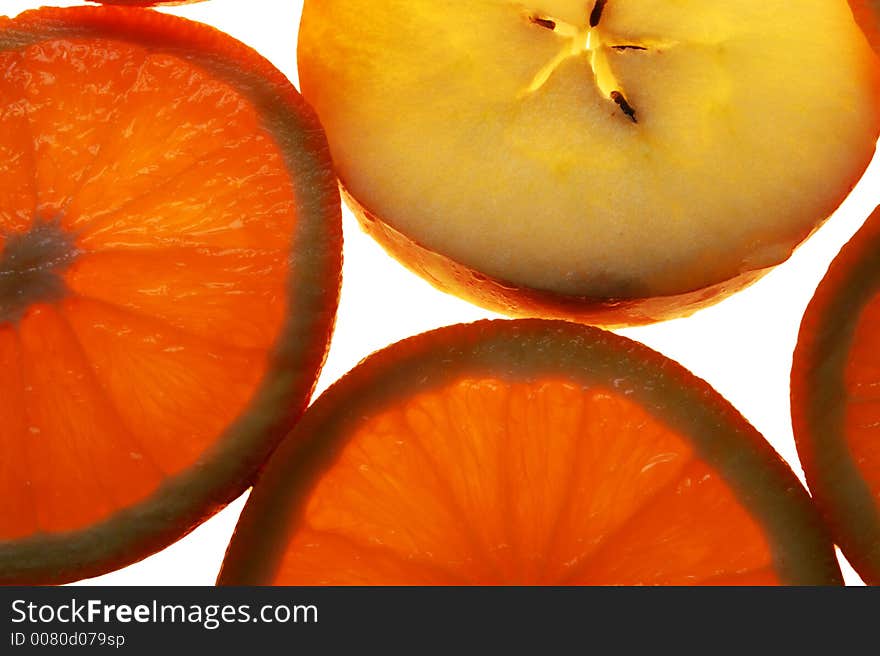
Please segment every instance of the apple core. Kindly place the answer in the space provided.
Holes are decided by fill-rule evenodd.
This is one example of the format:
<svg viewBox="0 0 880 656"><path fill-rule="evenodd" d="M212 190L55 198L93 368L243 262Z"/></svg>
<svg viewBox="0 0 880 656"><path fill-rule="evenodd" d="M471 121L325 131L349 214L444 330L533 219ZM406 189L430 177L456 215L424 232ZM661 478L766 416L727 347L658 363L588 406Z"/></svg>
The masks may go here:
<svg viewBox="0 0 880 656"><path fill-rule="evenodd" d="M608 54L609 50L623 51L628 50L643 51L668 45L674 43L662 44L658 42L646 43L628 41L613 34L606 34L601 26L601 19L607 0L596 0L585 27L541 14L530 14L530 21L537 26L553 31L565 41L565 45L548 63L537 72L531 83L524 91L523 95L533 93L541 89L563 62L572 57L587 56L598 88L603 96L617 105L626 117L634 123L638 122L635 109L629 102L621 84L615 76Z"/></svg>

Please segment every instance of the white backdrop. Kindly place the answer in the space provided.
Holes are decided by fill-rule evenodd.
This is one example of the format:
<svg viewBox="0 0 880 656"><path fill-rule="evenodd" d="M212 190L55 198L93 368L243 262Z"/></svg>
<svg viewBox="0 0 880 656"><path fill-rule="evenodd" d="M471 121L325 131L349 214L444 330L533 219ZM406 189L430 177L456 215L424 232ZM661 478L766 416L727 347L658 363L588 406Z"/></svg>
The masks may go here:
<svg viewBox="0 0 880 656"><path fill-rule="evenodd" d="M759 429L802 478L790 428L788 375L801 315L831 260L880 201L880 158L876 157L868 173L837 213L787 261L752 287L689 318L618 331L669 355L711 383ZM443 325L497 316L437 291L394 261L360 230L351 213L344 211L344 264L342 294L335 336L318 388L318 394L368 354L402 338ZM254 47L296 83L296 34L302 2L298 0L213 0L198 4L162 10L211 24ZM83 583L113 585L183 584L212 585L246 494L188 536L157 555L122 570ZM70 0L0 0L0 12L10 16L44 4L67 6L84 4ZM857 575L842 561L847 583L861 583Z"/></svg>

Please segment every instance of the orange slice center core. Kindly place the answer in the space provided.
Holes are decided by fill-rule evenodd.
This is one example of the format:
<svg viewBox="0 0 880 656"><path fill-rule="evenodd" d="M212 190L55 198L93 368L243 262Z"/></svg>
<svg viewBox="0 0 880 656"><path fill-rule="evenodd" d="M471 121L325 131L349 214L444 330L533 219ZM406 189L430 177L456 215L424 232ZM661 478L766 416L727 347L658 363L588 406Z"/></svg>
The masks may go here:
<svg viewBox="0 0 880 656"><path fill-rule="evenodd" d="M570 58L584 55L588 55L596 86L603 97L615 103L623 114L634 123L638 122L636 110L628 99L622 85L613 72L609 55L610 50L623 51L649 51L674 44L657 42L622 40L600 26L602 15L608 0L596 0L586 25L580 26L542 14L529 14L529 19L533 24L541 28L550 30L566 41L564 47L545 65L537 72L528 87L523 91L522 95L528 95L541 89L560 66Z"/></svg>
<svg viewBox="0 0 880 656"><path fill-rule="evenodd" d="M35 303L56 301L65 295L66 286L61 275L75 259L78 253L71 235L61 227L59 220L37 220L28 231L0 235L0 243L4 244L0 252L0 323L17 323L29 306Z"/></svg>

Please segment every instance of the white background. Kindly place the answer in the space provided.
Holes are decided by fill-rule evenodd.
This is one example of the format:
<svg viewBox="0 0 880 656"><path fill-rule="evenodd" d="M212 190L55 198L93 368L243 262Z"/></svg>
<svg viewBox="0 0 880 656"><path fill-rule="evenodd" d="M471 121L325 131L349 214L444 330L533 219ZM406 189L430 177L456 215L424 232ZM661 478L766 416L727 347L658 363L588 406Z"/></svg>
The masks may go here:
<svg viewBox="0 0 880 656"><path fill-rule="evenodd" d="M866 176L836 214L786 262L750 288L691 317L618 332L645 343L675 359L712 384L754 424L802 477L790 428L788 376L800 318L827 265L880 200L880 158L876 158ZM318 394L368 354L402 338L443 325L497 316L437 291L395 262L364 234L346 208L344 215L344 265L342 294L335 336L318 388ZM211 24L254 47L296 83L296 36L302 2L295 0L214 0L162 10ZM215 580L227 544L245 500L245 495L176 544L137 564L83 583L123 585L170 584L211 585ZM45 3L28 0L0 0L0 11L10 16ZM861 583L857 575L842 561L846 582ZM67 7L81 2L57 0L50 4Z"/></svg>

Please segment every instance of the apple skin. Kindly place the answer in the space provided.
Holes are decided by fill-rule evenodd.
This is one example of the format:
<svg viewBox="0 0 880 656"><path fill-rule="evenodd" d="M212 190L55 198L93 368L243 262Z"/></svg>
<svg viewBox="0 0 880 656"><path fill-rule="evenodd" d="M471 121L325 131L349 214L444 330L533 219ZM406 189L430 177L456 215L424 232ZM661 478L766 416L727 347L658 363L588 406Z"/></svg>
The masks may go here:
<svg viewBox="0 0 880 656"><path fill-rule="evenodd" d="M880 53L880 0L849 0L850 5L857 22L866 34L870 43L876 52Z"/></svg>
<svg viewBox="0 0 880 656"><path fill-rule="evenodd" d="M645 298L630 298L622 299L569 296L543 290L519 287L488 276L446 256L426 248L386 223L352 197L344 185L340 185L342 196L366 233L378 242L391 256L441 291L452 294L482 307L511 317L561 319L610 328L618 328L649 324L665 320L687 316L751 285L774 267L746 271L735 277L711 286L675 295Z"/></svg>

